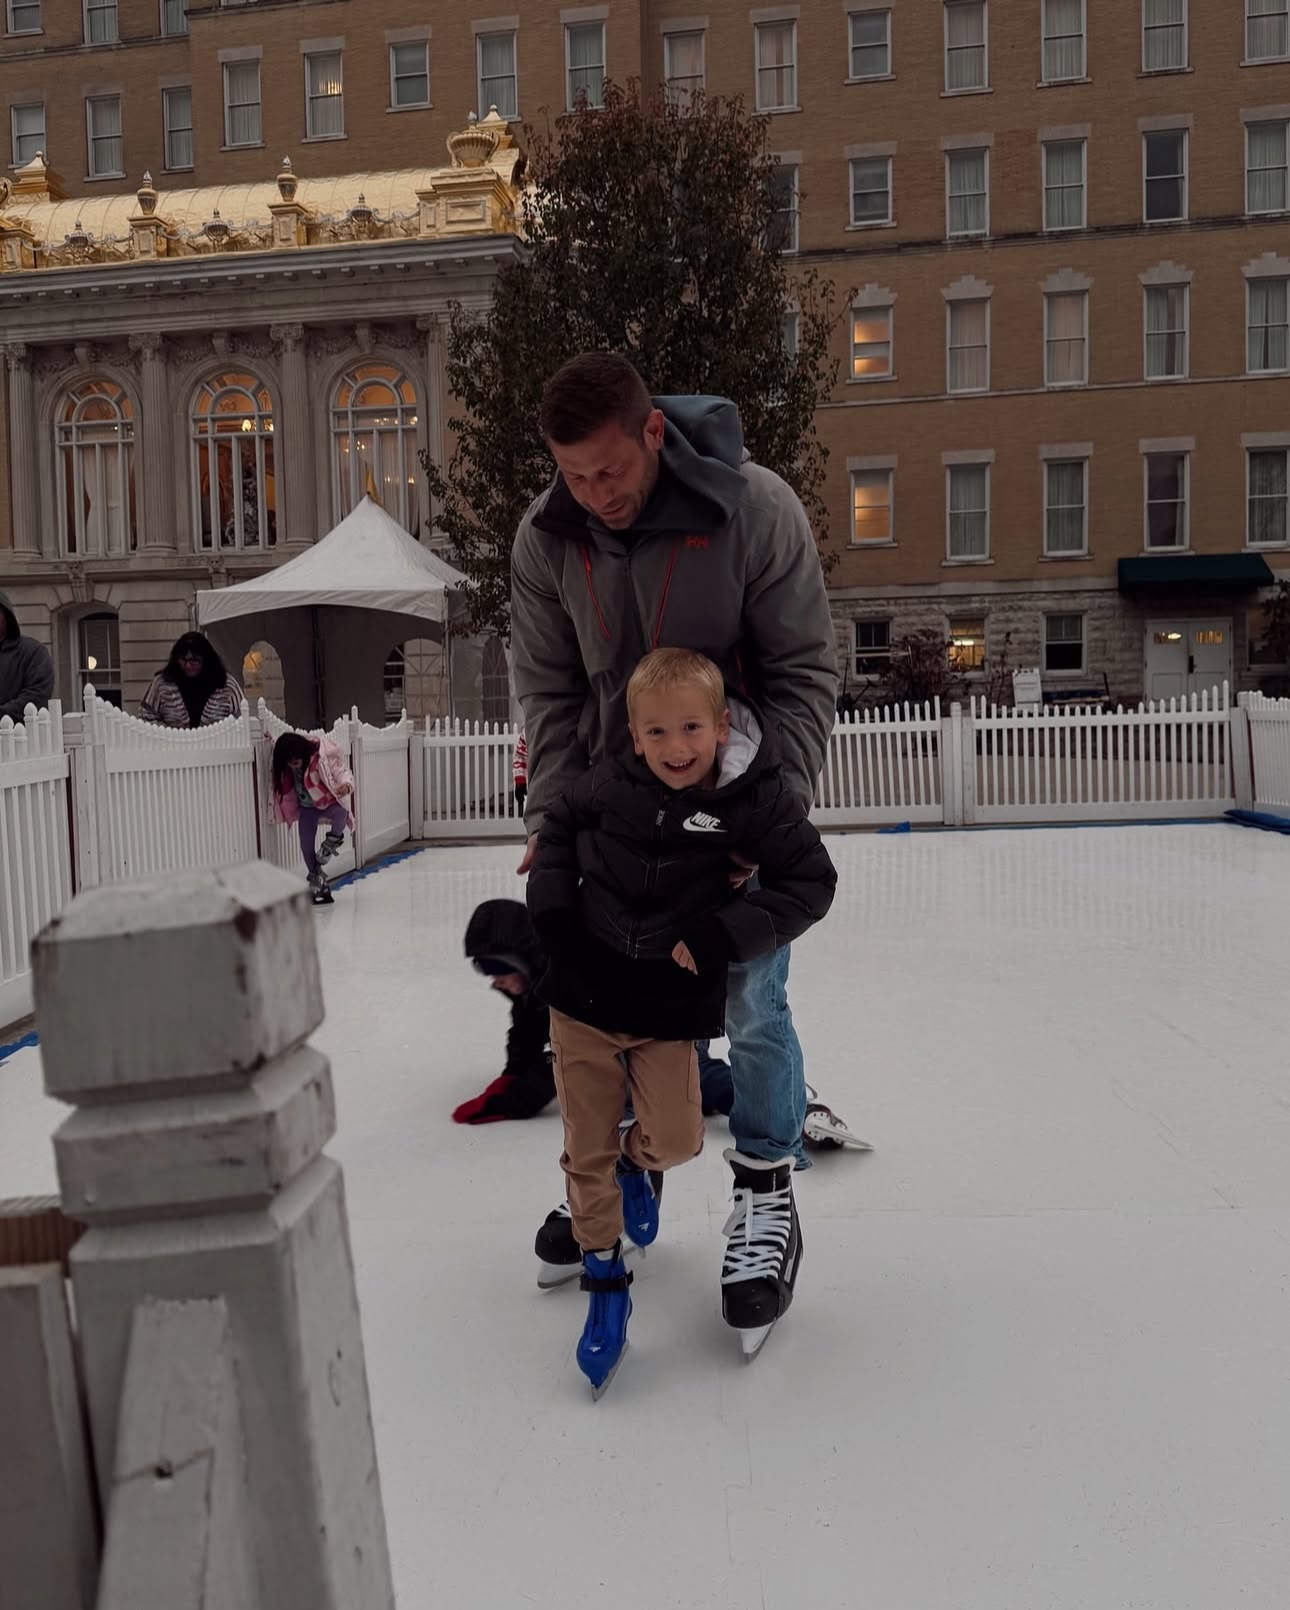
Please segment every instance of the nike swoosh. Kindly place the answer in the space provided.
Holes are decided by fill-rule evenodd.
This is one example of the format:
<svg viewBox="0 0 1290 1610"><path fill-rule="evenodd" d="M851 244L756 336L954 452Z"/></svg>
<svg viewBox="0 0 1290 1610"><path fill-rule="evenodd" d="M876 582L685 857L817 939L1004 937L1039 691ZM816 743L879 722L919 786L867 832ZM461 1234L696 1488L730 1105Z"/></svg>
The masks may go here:
<svg viewBox="0 0 1290 1610"><path fill-rule="evenodd" d="M682 824L686 831L710 833L725 831L721 824L710 825L697 823L692 820L688 819Z"/></svg>

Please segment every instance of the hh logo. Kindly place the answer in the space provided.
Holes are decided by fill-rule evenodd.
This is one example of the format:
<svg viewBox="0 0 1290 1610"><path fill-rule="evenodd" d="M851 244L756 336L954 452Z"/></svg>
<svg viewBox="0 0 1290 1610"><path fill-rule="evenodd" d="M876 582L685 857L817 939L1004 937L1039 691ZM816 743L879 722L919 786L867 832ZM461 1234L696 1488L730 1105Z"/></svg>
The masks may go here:
<svg viewBox="0 0 1290 1610"><path fill-rule="evenodd" d="M709 538L705 535L691 535L686 537L685 542L686 549L696 549L707 550L709 547Z"/></svg>

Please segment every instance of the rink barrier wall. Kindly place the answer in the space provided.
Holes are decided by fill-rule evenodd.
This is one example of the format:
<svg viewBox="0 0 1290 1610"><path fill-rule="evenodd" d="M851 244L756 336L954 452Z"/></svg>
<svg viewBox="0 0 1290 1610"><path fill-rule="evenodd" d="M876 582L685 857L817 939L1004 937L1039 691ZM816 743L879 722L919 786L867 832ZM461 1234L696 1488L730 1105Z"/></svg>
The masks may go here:
<svg viewBox="0 0 1290 1610"><path fill-rule="evenodd" d="M64 908L72 893L72 869L68 807L70 760L64 745L61 705L56 701L42 712L28 705L23 723L15 725L8 716L0 720L0 1026L20 1020L31 1011L30 945L37 932Z"/></svg>
<svg viewBox="0 0 1290 1610"><path fill-rule="evenodd" d="M1290 811L1290 699L1270 698L1258 693L1240 694L1238 702L1248 721L1250 754L1253 776L1253 803L1256 808Z"/></svg>

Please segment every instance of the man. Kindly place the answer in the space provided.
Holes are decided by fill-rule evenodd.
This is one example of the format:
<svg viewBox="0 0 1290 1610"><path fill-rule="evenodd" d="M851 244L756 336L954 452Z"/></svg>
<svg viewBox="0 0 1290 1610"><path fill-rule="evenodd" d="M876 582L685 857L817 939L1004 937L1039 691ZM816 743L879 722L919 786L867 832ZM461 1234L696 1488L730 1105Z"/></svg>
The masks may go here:
<svg viewBox="0 0 1290 1610"><path fill-rule="evenodd" d="M22 722L27 704L46 709L53 692L54 680L53 666L48 651L35 639L22 635L8 596L0 592L0 718L9 717L16 723Z"/></svg>
<svg viewBox="0 0 1290 1610"><path fill-rule="evenodd" d="M521 520L512 555L512 657L517 696L524 712L530 768L525 817L530 839L519 871L529 871L545 809L593 762L627 742L625 688L637 661L657 646L690 648L717 662L731 689L752 699L782 757L784 775L804 808L812 802L836 708L836 660L830 615L818 555L802 504L783 479L749 460L734 404L718 397L651 398L635 369L620 355L586 352L568 363L546 384L540 426L560 473ZM727 1014L734 1096L729 1122L737 1152L769 1162L800 1161L806 1103L802 1055L786 997L788 948L731 971ZM727 1248L722 1286L757 1277L778 1288L778 1314L793 1297L769 1224L736 1192L737 1239ZM736 883L756 869L734 870Z"/></svg>

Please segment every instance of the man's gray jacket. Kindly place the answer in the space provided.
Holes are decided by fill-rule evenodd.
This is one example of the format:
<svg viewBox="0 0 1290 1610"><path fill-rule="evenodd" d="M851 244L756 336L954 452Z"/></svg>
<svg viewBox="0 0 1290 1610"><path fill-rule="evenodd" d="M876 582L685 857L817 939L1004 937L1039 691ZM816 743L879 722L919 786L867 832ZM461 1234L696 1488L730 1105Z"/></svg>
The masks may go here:
<svg viewBox="0 0 1290 1610"><path fill-rule="evenodd" d="M547 807L594 762L617 751L627 740L625 686L637 662L654 647L681 647L703 652L720 667L732 691L745 693L761 710L782 758L784 777L805 809L812 803L836 709L836 649L819 556L802 503L782 478L747 458L735 405L714 396L655 399L667 419L658 484L634 525L626 531L609 531L575 502L560 476L525 512L512 554L512 665L517 696L524 713L529 760L526 825L536 832Z"/></svg>

